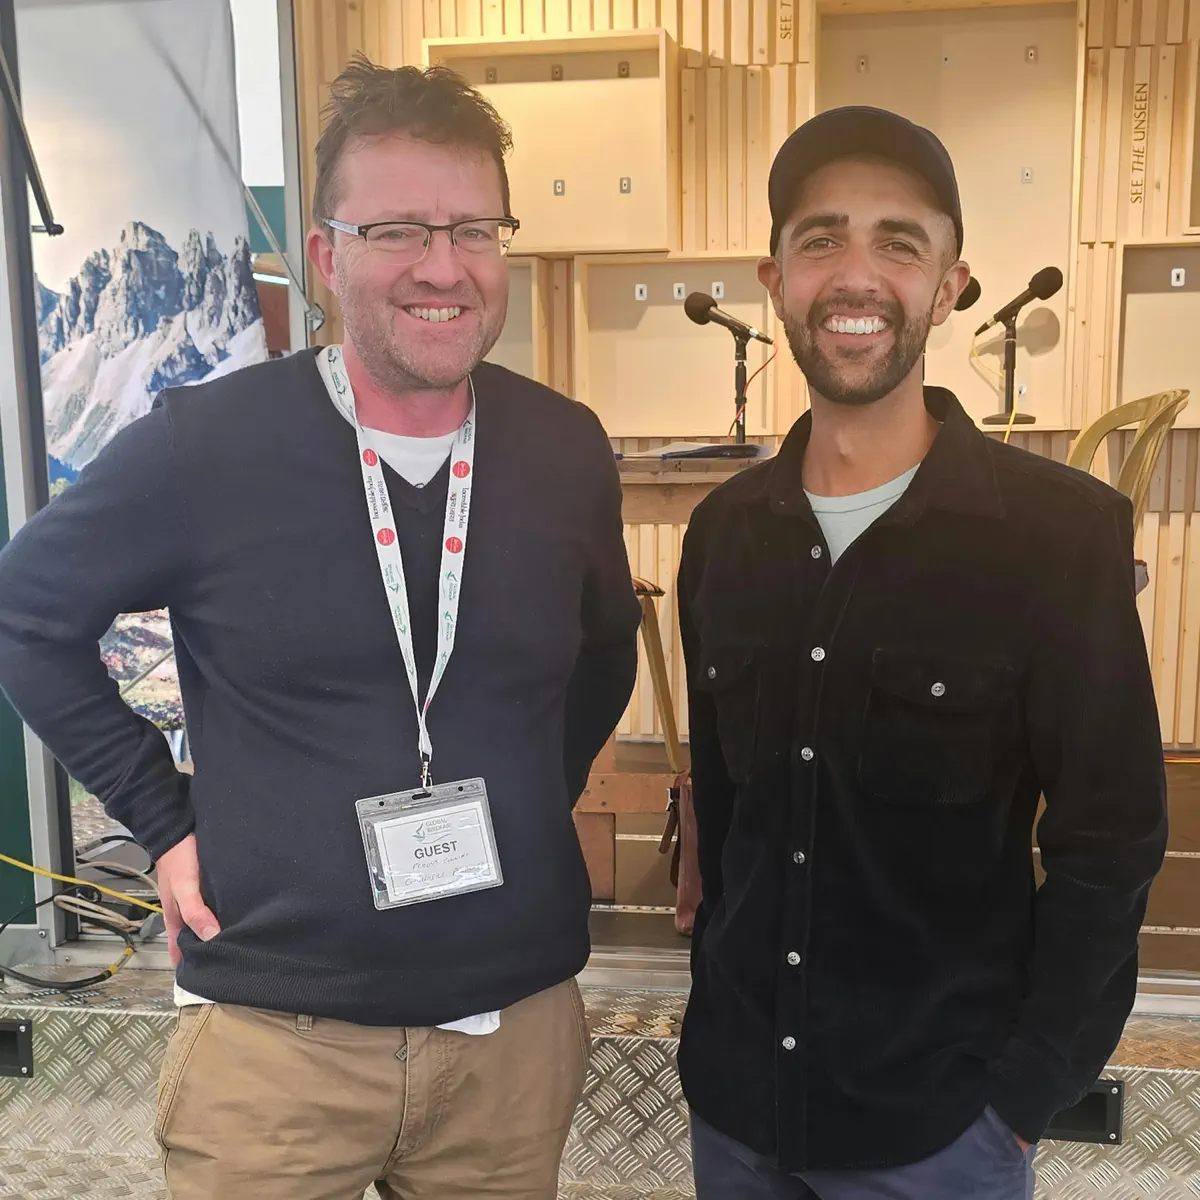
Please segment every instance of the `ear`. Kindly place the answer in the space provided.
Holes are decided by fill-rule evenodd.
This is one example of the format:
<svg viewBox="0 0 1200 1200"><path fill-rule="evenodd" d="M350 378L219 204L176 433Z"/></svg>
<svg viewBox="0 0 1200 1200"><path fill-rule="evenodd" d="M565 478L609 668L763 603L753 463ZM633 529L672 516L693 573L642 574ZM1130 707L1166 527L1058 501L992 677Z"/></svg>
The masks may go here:
<svg viewBox="0 0 1200 1200"><path fill-rule="evenodd" d="M782 270L775 257L764 257L758 262L757 273L759 279L769 294L775 314L778 318L783 319L784 315L783 280Z"/></svg>
<svg viewBox="0 0 1200 1200"><path fill-rule="evenodd" d="M327 287L332 290L334 275L334 246L321 228L314 227L309 230L306 239L306 249L307 255Z"/></svg>
<svg viewBox="0 0 1200 1200"><path fill-rule="evenodd" d="M954 310L955 305L969 282L971 274L969 265L960 259L948 269L939 287L931 315L931 323L936 326L943 324Z"/></svg>

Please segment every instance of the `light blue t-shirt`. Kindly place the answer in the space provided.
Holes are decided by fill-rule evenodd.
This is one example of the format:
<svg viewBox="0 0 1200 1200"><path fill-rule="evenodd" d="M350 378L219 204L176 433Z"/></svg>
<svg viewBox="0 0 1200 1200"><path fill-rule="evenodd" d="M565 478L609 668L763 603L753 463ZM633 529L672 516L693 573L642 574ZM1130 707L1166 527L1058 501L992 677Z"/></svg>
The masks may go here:
<svg viewBox="0 0 1200 1200"><path fill-rule="evenodd" d="M833 562L879 517L890 508L904 492L919 468L919 464L900 476L874 489L846 496L830 497L816 495L806 490L806 495L823 532Z"/></svg>

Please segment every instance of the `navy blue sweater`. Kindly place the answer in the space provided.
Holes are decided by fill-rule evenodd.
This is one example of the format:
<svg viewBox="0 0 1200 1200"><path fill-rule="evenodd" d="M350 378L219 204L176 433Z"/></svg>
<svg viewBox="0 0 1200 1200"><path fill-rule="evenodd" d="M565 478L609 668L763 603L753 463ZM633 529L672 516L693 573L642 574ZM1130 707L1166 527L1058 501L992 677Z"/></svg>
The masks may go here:
<svg viewBox="0 0 1200 1200"><path fill-rule="evenodd" d="M505 881L498 889L380 912L373 907L354 801L419 784L416 716L375 556L352 429L331 404L309 351L204 384L165 392L152 412L116 437L72 487L20 531L0 555L0 689L64 765L155 857L195 830L205 898L223 927L209 944L184 931L180 985L212 1000L374 1024L431 1025L506 1006L577 973L588 957L589 882L571 816L592 762L633 691L638 615L622 534L619 481L606 435L590 410L502 368L485 364L476 373L478 429L474 499L454 655L429 712L438 780L485 777ZM118 613L170 608L195 775L178 774L164 737L121 702L96 645ZM448 473L420 490L387 471L411 598L420 681L425 688L434 651L436 578Z"/></svg>

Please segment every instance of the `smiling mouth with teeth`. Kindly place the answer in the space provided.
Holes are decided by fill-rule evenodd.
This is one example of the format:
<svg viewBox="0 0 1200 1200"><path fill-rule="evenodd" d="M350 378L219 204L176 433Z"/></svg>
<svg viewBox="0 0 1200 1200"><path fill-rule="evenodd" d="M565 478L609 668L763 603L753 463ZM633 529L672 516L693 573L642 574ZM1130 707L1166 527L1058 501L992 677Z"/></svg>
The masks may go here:
<svg viewBox="0 0 1200 1200"><path fill-rule="evenodd" d="M461 307L432 308L416 307L406 307L405 311L410 315L422 320L432 323L446 323L460 316L462 311Z"/></svg>
<svg viewBox="0 0 1200 1200"><path fill-rule="evenodd" d="M854 318L833 314L822 321L822 327L830 332L841 334L862 335L878 333L889 328L888 322L878 316L873 316Z"/></svg>

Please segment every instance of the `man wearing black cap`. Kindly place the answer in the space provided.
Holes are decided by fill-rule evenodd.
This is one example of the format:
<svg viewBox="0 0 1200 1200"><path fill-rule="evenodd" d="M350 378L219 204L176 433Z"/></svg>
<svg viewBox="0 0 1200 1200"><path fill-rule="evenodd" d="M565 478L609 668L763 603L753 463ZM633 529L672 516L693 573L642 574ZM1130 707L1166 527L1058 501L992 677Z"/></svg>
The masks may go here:
<svg viewBox="0 0 1200 1200"><path fill-rule="evenodd" d="M1134 597L1132 512L1127 499L1089 476L984 437L949 391L921 383L929 328L946 320L968 280L958 190L948 153L931 133L880 109L828 111L794 131L770 172L771 254L759 267L812 398L776 456L719 487L694 513L681 558L679 600L689 684L692 766L703 896L694 931L693 986L680 1049L699 1200L811 1197L838 1200L1029 1200L1034 1147L1053 1117L1092 1086L1117 1042L1136 990L1138 928L1166 843L1165 785L1155 699ZM1041 796L1037 835L1045 881L1037 889L1030 846Z"/></svg>

